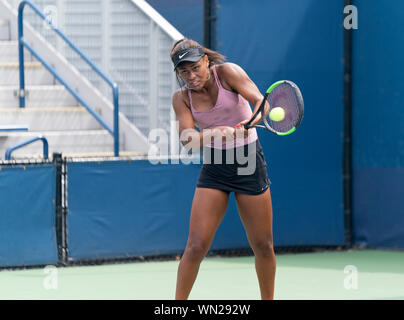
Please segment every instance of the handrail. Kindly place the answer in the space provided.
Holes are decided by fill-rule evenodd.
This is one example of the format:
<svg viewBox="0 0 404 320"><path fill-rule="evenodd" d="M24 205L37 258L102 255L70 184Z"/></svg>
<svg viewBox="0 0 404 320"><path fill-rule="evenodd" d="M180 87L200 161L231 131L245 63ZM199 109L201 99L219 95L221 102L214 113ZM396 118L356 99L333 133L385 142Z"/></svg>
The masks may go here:
<svg viewBox="0 0 404 320"><path fill-rule="evenodd" d="M6 160L10 160L11 158L11 153L17 149L18 149L32 143L37 141L40 140L43 142L43 155L44 159L48 159L49 155L48 157L49 151L48 153L49 147L48 142L46 138L43 136L38 136L33 138L14 146L7 149L5 154L5 158Z"/></svg>
<svg viewBox="0 0 404 320"><path fill-rule="evenodd" d="M69 40L67 36L54 25L31 1L25 0L20 2L18 9L18 36L19 58L20 93L20 108L25 108L25 79L24 56L24 47L28 49L35 58L38 59L59 82L63 84L66 88L109 133L114 136L114 155L119 157L119 120L118 85L111 80L75 45ZM97 114L91 106L87 104L81 96L58 74L56 70L47 63L39 55L32 47L29 43L24 40L23 33L23 12L25 5L30 6L38 16L48 23L53 30L77 53L78 53L97 74L101 76L104 81L112 88L113 96L114 112L113 129Z"/></svg>

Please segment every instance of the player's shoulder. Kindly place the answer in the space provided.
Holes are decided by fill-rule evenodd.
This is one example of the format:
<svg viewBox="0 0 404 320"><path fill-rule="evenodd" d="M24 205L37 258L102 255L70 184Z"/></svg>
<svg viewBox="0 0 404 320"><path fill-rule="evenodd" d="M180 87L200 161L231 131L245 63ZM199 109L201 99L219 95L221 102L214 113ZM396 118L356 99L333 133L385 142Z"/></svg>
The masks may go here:
<svg viewBox="0 0 404 320"><path fill-rule="evenodd" d="M237 64L232 62L224 62L226 63L218 64L217 66L217 70L219 70L223 72L236 72L244 69Z"/></svg>
<svg viewBox="0 0 404 320"><path fill-rule="evenodd" d="M244 73L244 70L238 65L234 63L230 62L226 62L217 66L217 71L221 77L221 78L226 79L231 78L233 77Z"/></svg>
<svg viewBox="0 0 404 320"><path fill-rule="evenodd" d="M187 93L187 91L183 88L179 88L173 93L172 98L173 105L174 107L179 106L187 106L188 108L189 103L189 99Z"/></svg>
<svg viewBox="0 0 404 320"><path fill-rule="evenodd" d="M178 88L178 89L174 91L173 96L172 94L173 99L181 99L187 96L186 91L183 87L182 88Z"/></svg>

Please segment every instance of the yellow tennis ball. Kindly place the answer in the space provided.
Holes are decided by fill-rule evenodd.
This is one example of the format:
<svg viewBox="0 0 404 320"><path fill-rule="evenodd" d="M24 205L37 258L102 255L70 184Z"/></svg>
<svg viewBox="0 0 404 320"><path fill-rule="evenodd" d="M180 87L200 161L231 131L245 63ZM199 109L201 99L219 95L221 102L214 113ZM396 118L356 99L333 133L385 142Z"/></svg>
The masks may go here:
<svg viewBox="0 0 404 320"><path fill-rule="evenodd" d="M283 108L281 107L276 107L272 109L269 114L269 118L273 121L274 121L278 122L283 120L285 117L285 112Z"/></svg>

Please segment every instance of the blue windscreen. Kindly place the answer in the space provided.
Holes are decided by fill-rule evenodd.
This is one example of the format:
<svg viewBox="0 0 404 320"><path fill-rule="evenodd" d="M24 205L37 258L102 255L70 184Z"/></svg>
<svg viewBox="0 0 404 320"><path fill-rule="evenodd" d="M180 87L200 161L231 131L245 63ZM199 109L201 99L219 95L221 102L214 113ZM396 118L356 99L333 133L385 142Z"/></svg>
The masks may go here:
<svg viewBox="0 0 404 320"><path fill-rule="evenodd" d="M354 210L353 221L355 241L360 245L379 248L404 248L404 96L403 92L404 84L403 70L404 66L404 44L401 40L404 26L404 2L400 0L383 1L382 12L380 10L380 2L376 0L354 1L358 11L358 29L353 32L353 154Z"/></svg>
<svg viewBox="0 0 404 320"><path fill-rule="evenodd" d="M264 131L258 133L268 164L268 172L270 177L274 211L274 246L313 245L344 245L343 182L343 133L344 129L343 78L343 1L293 0L248 1L240 0L218 0L219 6L217 24L218 49L229 61L240 65L257 85L263 94L270 85L279 80L290 80L296 83L301 90L305 104L305 113L303 121L297 131L289 136L279 137Z"/></svg>
<svg viewBox="0 0 404 320"><path fill-rule="evenodd" d="M77 162L68 164L68 193L69 213L67 219L67 236L70 259L118 258L165 254L182 253L186 245L192 201L200 168L199 164L152 164L146 160L129 161ZM249 246L233 200L232 200L225 218L217 233L211 249L243 248Z"/></svg>
<svg viewBox="0 0 404 320"><path fill-rule="evenodd" d="M51 165L21 166L2 166L0 172L0 266L21 266L54 264L58 261L55 225L55 199L56 169Z"/></svg>

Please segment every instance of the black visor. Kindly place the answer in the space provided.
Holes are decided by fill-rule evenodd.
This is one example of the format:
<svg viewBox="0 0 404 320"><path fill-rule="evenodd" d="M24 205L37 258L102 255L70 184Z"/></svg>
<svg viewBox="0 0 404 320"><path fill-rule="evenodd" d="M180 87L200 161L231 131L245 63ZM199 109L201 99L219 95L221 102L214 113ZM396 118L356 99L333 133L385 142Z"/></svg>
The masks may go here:
<svg viewBox="0 0 404 320"><path fill-rule="evenodd" d="M172 58L172 61L174 65L174 71L180 63L188 61L189 62L196 62L200 60L201 58L205 56L205 54L202 47L197 47L193 48L189 48L181 50L174 54Z"/></svg>

